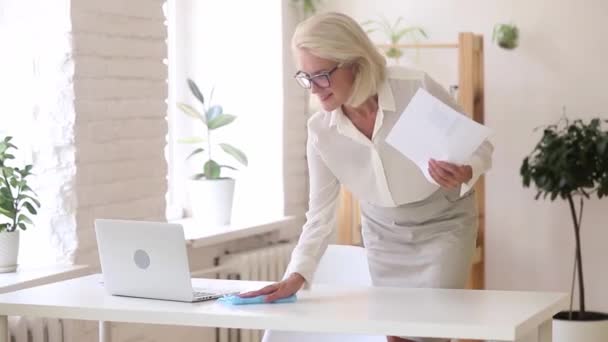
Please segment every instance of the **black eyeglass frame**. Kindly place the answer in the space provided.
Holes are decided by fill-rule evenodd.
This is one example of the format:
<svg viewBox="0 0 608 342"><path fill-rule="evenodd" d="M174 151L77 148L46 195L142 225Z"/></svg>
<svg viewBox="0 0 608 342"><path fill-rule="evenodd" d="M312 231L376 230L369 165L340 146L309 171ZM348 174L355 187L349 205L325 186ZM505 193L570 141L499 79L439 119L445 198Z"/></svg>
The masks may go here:
<svg viewBox="0 0 608 342"><path fill-rule="evenodd" d="M318 87L323 89L331 87L331 75L342 65L338 64L329 70L321 72L312 76L307 73L302 71L298 71L294 76L294 77L300 86L305 89L311 89L313 83ZM321 84L314 79L326 79L327 85L323 83Z"/></svg>

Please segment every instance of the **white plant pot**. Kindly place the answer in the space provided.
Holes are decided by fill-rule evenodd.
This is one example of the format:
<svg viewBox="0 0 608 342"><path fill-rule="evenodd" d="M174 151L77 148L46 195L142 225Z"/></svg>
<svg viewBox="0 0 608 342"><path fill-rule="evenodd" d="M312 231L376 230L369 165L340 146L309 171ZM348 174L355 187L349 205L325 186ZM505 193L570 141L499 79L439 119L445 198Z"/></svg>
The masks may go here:
<svg viewBox="0 0 608 342"><path fill-rule="evenodd" d="M552 326L553 324L553 342L604 342L608 341L608 314L590 312L588 313L594 316L595 320L567 320L567 312L562 312L554 316Z"/></svg>
<svg viewBox="0 0 608 342"><path fill-rule="evenodd" d="M0 273L4 273L11 272L15 271L17 267L17 262L19 246L19 229L12 232L0 232Z"/></svg>
<svg viewBox="0 0 608 342"><path fill-rule="evenodd" d="M188 190L193 217L197 222L207 226L220 226L230 224L235 184L235 179L228 179L208 180L190 180Z"/></svg>

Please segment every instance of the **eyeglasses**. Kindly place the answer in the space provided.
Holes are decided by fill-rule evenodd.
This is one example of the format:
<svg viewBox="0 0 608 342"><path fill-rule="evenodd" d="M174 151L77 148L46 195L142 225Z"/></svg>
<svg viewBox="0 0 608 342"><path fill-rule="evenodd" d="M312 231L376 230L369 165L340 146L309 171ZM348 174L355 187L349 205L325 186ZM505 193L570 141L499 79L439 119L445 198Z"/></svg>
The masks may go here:
<svg viewBox="0 0 608 342"><path fill-rule="evenodd" d="M331 85L330 78L332 73L336 71L340 67L340 63L328 71L321 72L315 75L311 76L307 73L300 71L297 72L294 77L300 86L306 89L310 89L313 83L319 88L329 88Z"/></svg>

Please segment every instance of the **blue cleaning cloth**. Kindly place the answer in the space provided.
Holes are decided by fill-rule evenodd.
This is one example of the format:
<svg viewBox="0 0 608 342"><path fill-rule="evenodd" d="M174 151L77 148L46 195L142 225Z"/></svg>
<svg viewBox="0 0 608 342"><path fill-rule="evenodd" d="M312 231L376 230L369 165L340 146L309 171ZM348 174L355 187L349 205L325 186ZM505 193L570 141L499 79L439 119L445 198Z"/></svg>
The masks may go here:
<svg viewBox="0 0 608 342"><path fill-rule="evenodd" d="M255 296L257 297L245 298L240 297L237 295L226 295L219 298L218 300L223 303L233 305L258 304L264 304L287 303L292 303L297 301L297 297L295 294L288 297L282 298L272 302L268 302L268 303L264 301L265 295Z"/></svg>

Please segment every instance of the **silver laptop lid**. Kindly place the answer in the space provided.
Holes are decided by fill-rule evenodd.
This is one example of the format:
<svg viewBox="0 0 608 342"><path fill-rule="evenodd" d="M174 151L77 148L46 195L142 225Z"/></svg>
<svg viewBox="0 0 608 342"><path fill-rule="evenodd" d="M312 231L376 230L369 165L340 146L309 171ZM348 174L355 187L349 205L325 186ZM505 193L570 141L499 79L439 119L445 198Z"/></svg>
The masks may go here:
<svg viewBox="0 0 608 342"><path fill-rule="evenodd" d="M182 225L176 224L135 221L97 219L95 225L99 255L105 286L109 293L115 295L183 301L192 302L193 294L184 235Z"/></svg>

